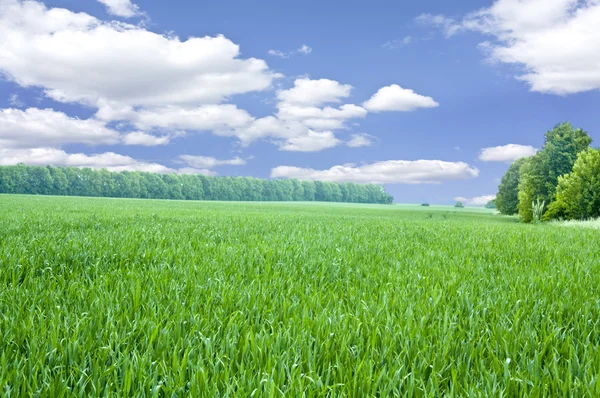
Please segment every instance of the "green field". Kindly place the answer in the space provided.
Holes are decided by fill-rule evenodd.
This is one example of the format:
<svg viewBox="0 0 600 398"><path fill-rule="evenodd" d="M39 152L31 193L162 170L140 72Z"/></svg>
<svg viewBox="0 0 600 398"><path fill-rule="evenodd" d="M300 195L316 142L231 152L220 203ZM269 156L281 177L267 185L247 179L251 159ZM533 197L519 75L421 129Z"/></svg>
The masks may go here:
<svg viewBox="0 0 600 398"><path fill-rule="evenodd" d="M440 207L282 203L227 203L23 196L0 196L0 393L4 396L226 396L255 397L344 396L600 396L600 232L590 228L562 228L551 224L527 225L488 211Z"/></svg>

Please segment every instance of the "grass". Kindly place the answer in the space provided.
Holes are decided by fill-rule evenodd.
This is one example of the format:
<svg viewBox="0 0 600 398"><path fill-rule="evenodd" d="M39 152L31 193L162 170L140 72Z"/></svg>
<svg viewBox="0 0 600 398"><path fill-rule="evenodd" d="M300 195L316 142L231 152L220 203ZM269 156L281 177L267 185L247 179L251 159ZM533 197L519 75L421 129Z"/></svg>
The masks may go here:
<svg viewBox="0 0 600 398"><path fill-rule="evenodd" d="M554 222L553 224L558 226L565 227L587 228L596 229L600 229L600 219L590 219L592 220L576 221L577 220L562 221Z"/></svg>
<svg viewBox="0 0 600 398"><path fill-rule="evenodd" d="M258 397L301 396L600 396L600 255L597 230L526 225L490 212L405 206L311 205L288 203L222 203L13 196L0 196L0 392L6 396L254 396Z"/></svg>

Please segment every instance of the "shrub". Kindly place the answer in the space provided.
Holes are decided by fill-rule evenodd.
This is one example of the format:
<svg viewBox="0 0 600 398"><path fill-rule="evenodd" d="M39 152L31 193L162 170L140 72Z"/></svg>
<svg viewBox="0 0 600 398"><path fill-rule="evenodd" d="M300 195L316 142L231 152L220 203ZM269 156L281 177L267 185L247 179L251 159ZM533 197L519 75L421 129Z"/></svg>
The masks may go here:
<svg viewBox="0 0 600 398"><path fill-rule="evenodd" d="M428 203L422 203L421 206L428 207L431 205Z"/></svg>
<svg viewBox="0 0 600 398"><path fill-rule="evenodd" d="M453 206L456 208L463 208L465 207L464 204L460 201L459 201Z"/></svg>

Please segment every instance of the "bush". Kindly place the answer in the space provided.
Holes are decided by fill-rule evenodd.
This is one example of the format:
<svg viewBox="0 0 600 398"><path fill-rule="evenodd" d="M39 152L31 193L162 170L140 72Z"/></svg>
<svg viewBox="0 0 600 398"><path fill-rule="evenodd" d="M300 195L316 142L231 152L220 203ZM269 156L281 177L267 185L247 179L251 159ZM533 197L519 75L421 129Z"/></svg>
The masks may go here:
<svg viewBox="0 0 600 398"><path fill-rule="evenodd" d="M485 206L485 208L490 209L496 209L496 207L495 200L490 200Z"/></svg>
<svg viewBox="0 0 600 398"><path fill-rule="evenodd" d="M431 205L428 203L422 203L421 206L428 207Z"/></svg>
<svg viewBox="0 0 600 398"><path fill-rule="evenodd" d="M453 206L456 208L463 208L465 207L463 203L459 201Z"/></svg>

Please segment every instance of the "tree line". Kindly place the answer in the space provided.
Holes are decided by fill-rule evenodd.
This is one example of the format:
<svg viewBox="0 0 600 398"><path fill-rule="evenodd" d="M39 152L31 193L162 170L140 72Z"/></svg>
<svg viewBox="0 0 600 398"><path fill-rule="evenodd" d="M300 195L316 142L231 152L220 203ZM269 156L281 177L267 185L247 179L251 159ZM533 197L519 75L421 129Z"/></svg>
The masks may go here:
<svg viewBox="0 0 600 398"><path fill-rule="evenodd" d="M20 164L13 166L0 166L0 193L12 194L52 195L187 200L254 201L312 201L392 204L393 198L380 185L313 181L301 181L293 179L266 180L248 177L216 177L197 174L162 174L132 171L113 172L88 168L41 166L32 166Z"/></svg>
<svg viewBox="0 0 600 398"><path fill-rule="evenodd" d="M503 177L499 186L495 203L496 207L502 214L511 215L518 214L524 222L539 221L538 216L544 221L556 219L579 220L600 217L600 150L590 147L592 140L585 130L573 128L570 123L561 123L546 133L544 146L536 155L519 159L513 163Z"/></svg>

